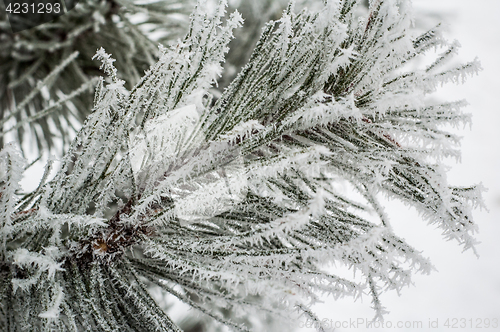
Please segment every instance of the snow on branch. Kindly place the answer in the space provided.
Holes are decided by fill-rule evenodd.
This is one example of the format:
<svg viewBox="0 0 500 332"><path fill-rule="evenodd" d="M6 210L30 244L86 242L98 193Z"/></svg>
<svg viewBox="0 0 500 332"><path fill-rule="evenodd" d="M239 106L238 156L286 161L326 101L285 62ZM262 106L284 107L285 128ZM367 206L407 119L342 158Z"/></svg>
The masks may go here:
<svg viewBox="0 0 500 332"><path fill-rule="evenodd" d="M20 195L18 184L24 170L21 155L9 144L0 153L1 299L24 315L0 312L0 326L29 324L35 328L112 330L120 326L126 330L179 331L167 314L155 303L147 288L154 285L221 323L240 330L251 329L238 313L267 314L285 321L294 321L302 316L317 322L318 330L325 330L310 308L323 293L334 297L370 295L377 319L384 317L383 291L398 291L410 284L413 273L430 273L431 262L394 233L389 217L378 202L378 195L387 195L416 208L425 220L442 228L445 239L456 240L465 249L475 250L473 208L481 205L480 186L459 188L448 185L445 172L435 161L450 156L459 157L458 139L448 133L442 125L467 123L471 117L460 110L466 102L436 102L429 95L443 83L460 82L480 69L477 61L448 70L441 68L456 52L457 42L448 46L435 29L413 39L410 1L374 0L366 17L359 18L355 0L327 1L320 11L295 11L291 4L279 20L267 23L248 62L231 84L216 97L210 93L217 83L233 32L243 21L237 12L226 17L226 1L220 1L215 9L201 0L192 15L188 35L170 47L160 46L160 57L130 91L120 79L111 54L101 48L95 53L110 81L98 80L93 109L52 179L30 194ZM447 48L430 67L417 69L409 64L425 55L428 49L443 46ZM325 265L342 264L358 274L351 279L325 272ZM221 310L234 313L230 318L220 314Z"/></svg>

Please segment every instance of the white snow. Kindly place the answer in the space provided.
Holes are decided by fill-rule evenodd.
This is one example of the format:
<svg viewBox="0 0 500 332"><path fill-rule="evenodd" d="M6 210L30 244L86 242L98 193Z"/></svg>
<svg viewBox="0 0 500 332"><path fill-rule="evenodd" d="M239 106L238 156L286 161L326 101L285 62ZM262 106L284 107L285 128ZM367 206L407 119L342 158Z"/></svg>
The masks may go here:
<svg viewBox="0 0 500 332"><path fill-rule="evenodd" d="M466 98L470 105L463 110L472 113L472 130L468 127L455 130L462 138L462 162L456 165L452 159L446 162L453 167L447 174L449 183L457 185L466 185L482 182L489 190L483 194L489 212L477 210L473 213L480 230L476 237L482 242L477 247L480 258L476 258L471 251L463 253L455 241L444 242L440 231L425 224L414 210L396 201L387 202L386 209L395 233L405 238L410 244L423 251L423 255L429 258L437 270L428 275L413 275L414 286L404 289L399 296L393 291L381 295L382 304L391 312L385 316L385 325L367 325L373 317L369 296L363 296L363 301L352 302L352 298L335 300L325 297L325 303L313 306L319 317L326 319L336 332L347 331L444 331L449 329L444 325L449 318L450 327L454 319L458 320L457 328L465 322L465 327L449 330L462 331L494 331L493 327L485 328L489 318L491 324L495 318L500 326L500 240L500 155L498 145L500 141L500 116L498 98L500 67L498 56L500 49L500 25L496 23L500 12L500 0L480 0L476 1L460 0L414 0L413 5L417 23L429 28L441 21L448 25L447 40L457 39L462 46L458 51L462 64L478 57L484 70L463 85L450 84L438 89L436 96L443 100L457 100ZM311 327L302 327L300 331L316 331Z"/></svg>

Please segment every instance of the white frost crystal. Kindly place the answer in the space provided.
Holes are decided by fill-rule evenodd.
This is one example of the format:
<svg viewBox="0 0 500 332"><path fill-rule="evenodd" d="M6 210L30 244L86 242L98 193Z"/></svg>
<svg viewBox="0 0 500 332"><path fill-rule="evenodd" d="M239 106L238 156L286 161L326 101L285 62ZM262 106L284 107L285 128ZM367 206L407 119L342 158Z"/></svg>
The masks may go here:
<svg viewBox="0 0 500 332"><path fill-rule="evenodd" d="M143 129L137 129L132 132L129 137L129 150L132 169L136 178L144 171L156 163L168 160L173 160L185 151L181 150L186 139L189 138L199 120L199 114L196 109L196 105L191 104L171 111L156 118L146 121Z"/></svg>
<svg viewBox="0 0 500 332"><path fill-rule="evenodd" d="M377 198L382 194L400 200L418 210L424 219L442 228L445 239L454 239L466 249L474 249L476 228L470 211L481 202L478 186L456 187L448 185L444 170L434 161L458 154L456 138L445 131L442 125L466 123L470 118L459 110L465 102L441 103L429 95L442 83L460 81L480 68L476 61L451 69L442 63L455 53L456 43L427 69L416 69L427 49L446 45L436 29L412 38L409 0L374 0L366 17L360 20L356 0L331 1L319 12L286 10L282 19L266 25L250 59L230 85L215 98L211 93L235 29L242 22L238 13L225 18L225 1L209 12L201 2L191 17L192 24L186 38L170 48L161 47L159 60L130 91L114 66L114 59L102 49L96 54L111 82L99 81L93 110L62 161L61 170L31 194L20 194L18 183L25 168L20 154L9 145L0 154L0 177L0 330L20 330L28 325L34 331L114 331L181 331L147 293L147 287L158 287L211 318L236 330L248 331L243 315L264 322L267 314L292 324L301 317L320 322L310 308L324 294L336 297L370 295L378 319L385 311L378 296L382 290L399 291L410 284L413 272L429 273L433 265L395 232ZM348 266L357 276L346 279L323 269L331 264Z"/></svg>

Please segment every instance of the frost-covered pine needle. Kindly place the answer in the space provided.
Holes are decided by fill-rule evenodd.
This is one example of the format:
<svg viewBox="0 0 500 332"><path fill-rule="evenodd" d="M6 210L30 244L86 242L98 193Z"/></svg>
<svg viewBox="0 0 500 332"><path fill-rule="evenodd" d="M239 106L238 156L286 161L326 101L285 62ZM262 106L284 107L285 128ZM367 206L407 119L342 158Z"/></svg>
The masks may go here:
<svg viewBox="0 0 500 332"><path fill-rule="evenodd" d="M355 0L329 1L320 10L295 12L291 4L279 20L268 22L247 64L222 94L215 98L209 92L220 72L234 31L243 21L238 11L227 15L225 0L209 12L201 1L192 15L188 36L171 47L160 47L160 57L130 91L118 76L113 57L101 49L96 55L111 78L110 83L98 82L92 111L69 149L56 176L33 193L22 196L17 192L25 161L11 144L0 153L0 236L2 240L0 262L0 326L1 330L106 331L180 331L147 292L151 286L158 287L222 324L243 332L253 327L240 317L262 317L267 314L288 323L304 317L319 322L310 307L323 295L339 297L369 295L379 319L385 311L379 295L384 291L398 291L410 284L413 272L429 273L433 265L395 233L377 198L383 194L415 207L426 221L442 228L445 239L457 241L465 249L474 249L476 228L470 211L481 202L478 187L454 187L447 184L444 170L436 163L442 157L457 156L456 139L443 130L441 125L467 122L470 118L459 111L465 102L437 102L428 96L443 83L459 82L481 69L477 61L451 69L443 63L455 53L456 42L428 68L413 69L412 62L437 45L445 45L437 29L413 38L410 1L374 0L366 17L357 17ZM330 263L343 264L357 273L352 280L325 272L324 267ZM224 309L235 313L228 318L220 314Z"/></svg>

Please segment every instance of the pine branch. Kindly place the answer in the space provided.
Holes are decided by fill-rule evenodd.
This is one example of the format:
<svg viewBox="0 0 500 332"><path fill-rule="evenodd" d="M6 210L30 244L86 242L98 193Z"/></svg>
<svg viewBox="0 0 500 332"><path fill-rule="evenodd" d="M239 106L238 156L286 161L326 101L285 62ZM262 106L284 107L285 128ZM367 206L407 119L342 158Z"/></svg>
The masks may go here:
<svg viewBox="0 0 500 332"><path fill-rule="evenodd" d="M469 121L459 108L465 103L436 103L428 96L441 83L460 79L480 68L474 64L434 73L442 62L454 52L445 51L432 69L411 70L409 64L435 45L444 43L434 30L412 40L409 1L374 0L365 21L354 15L358 1L328 2L319 12L304 10L297 14L290 4L279 21L271 21L264 29L247 64L215 102L209 92L220 75L229 43L243 20L237 11L225 19L226 4L222 0L211 14L200 2L193 13L186 38L169 48L161 47L159 59L130 91L120 77L113 58L101 48L96 55L110 81L98 80L93 110L72 143L53 179L17 202L16 190L23 168L19 154L12 148L3 150L0 160L9 171L1 177L3 255L1 261L2 281L0 327L7 329L30 325L31 329L75 330L178 331L176 326L151 298L147 285L156 285L210 317L233 328L246 329L236 313L267 314L288 321L298 320L297 309L307 318L320 322L309 307L323 294L358 297L365 291L371 294L378 320L384 312L379 295L384 291L397 291L410 284L413 272L430 273L432 264L396 234L376 197L382 193L401 200L418 209L423 218L442 227L446 239L456 239L465 249L474 248L472 208L480 204L479 187L457 188L447 185L445 173L434 161L457 153L456 141L439 126ZM323 265L338 262L363 275L362 281L350 280L322 272ZM236 315L227 320L219 311L230 310Z"/></svg>
<svg viewBox="0 0 500 332"><path fill-rule="evenodd" d="M155 42L145 34L143 27L147 27L153 32L163 35L162 42L172 41L184 34L187 27L189 13L195 5L193 1L164 0L152 3L138 3L127 0L108 0L102 1L90 0L80 2L68 12L51 22L16 33L11 33L3 3L0 6L2 15L0 19L0 38L2 42L2 50L0 54L0 121L0 147L3 147L3 135L10 131L15 131L15 139L21 144L27 140L36 142L36 150L40 152L53 149L59 138L63 145L61 154L92 109L92 101L90 91L95 85L93 77L100 74L96 65L90 59L98 48L104 47L117 58L121 77L126 80L129 87L135 85L143 72L159 58ZM143 20L133 24L134 19L139 13ZM12 119L9 127L4 127L4 123Z"/></svg>

